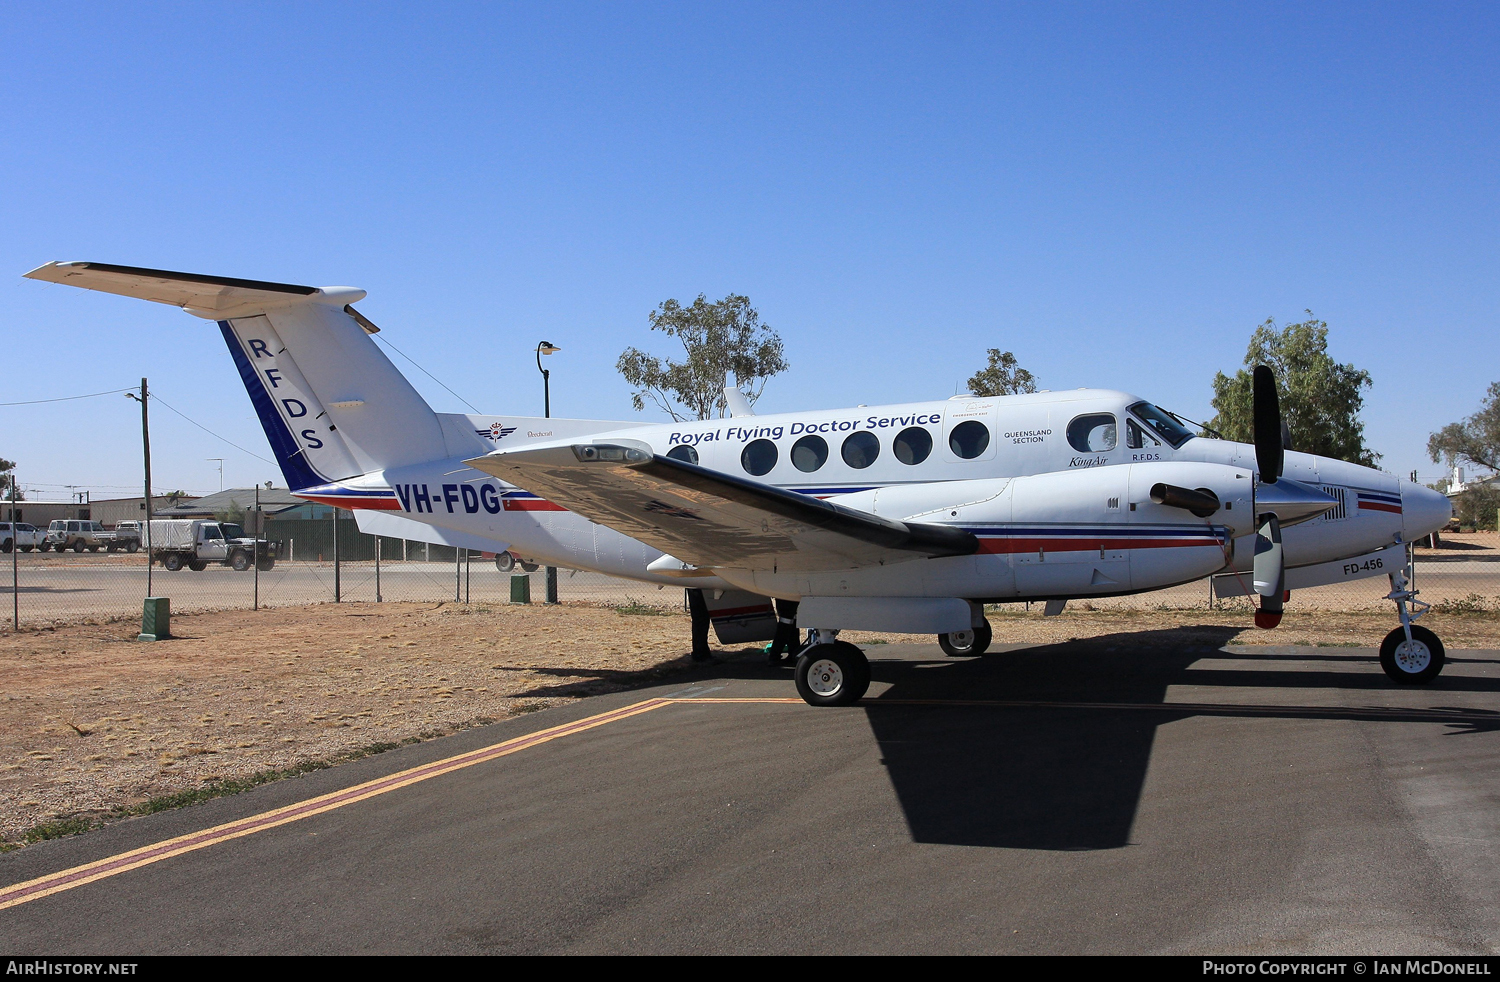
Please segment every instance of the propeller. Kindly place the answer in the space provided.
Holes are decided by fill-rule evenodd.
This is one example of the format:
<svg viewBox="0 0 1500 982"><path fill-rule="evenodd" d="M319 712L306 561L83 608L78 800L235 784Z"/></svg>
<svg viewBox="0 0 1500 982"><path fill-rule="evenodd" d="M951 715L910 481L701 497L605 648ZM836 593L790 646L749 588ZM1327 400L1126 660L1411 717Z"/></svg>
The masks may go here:
<svg viewBox="0 0 1500 982"><path fill-rule="evenodd" d="M1253 437L1260 480L1266 484L1275 484L1282 474L1284 465L1283 422L1281 416L1274 375L1268 366L1258 364L1253 371Z"/></svg>
<svg viewBox="0 0 1500 982"><path fill-rule="evenodd" d="M1261 487L1274 486L1281 477L1284 466L1284 436L1288 434L1281 416L1274 374L1268 366L1258 364L1253 371L1253 437ZM1275 628L1282 618L1285 574L1280 521L1273 510L1257 515L1257 529L1253 562L1253 588L1260 597L1260 606L1255 616L1256 627Z"/></svg>

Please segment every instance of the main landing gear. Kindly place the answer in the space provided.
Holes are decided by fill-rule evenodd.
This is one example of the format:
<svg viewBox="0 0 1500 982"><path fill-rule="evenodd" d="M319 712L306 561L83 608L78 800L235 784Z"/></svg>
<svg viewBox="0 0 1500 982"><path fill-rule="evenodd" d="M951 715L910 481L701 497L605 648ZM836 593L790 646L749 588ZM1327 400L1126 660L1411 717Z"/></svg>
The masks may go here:
<svg viewBox="0 0 1500 982"><path fill-rule="evenodd" d="M981 625L970 630L937 635L937 639L940 647L947 655L958 657L983 655L992 642L992 630L987 620L981 620Z"/></svg>
<svg viewBox="0 0 1500 982"><path fill-rule="evenodd" d="M1445 652L1442 643L1432 631L1413 623L1428 611L1430 605L1415 599L1418 591L1409 589L1409 581L1404 572L1398 571L1389 575L1392 589L1386 598L1395 601L1401 625L1386 636L1380 647L1380 663L1387 676L1399 684L1425 684L1436 678L1442 670L1445 660Z"/></svg>
<svg viewBox="0 0 1500 982"><path fill-rule="evenodd" d="M869 662L861 650L851 643L836 640L837 630L815 630L809 632L809 642L798 657L795 670L796 687L799 694L808 704L816 706L841 706L854 704L866 693L871 680Z"/></svg>

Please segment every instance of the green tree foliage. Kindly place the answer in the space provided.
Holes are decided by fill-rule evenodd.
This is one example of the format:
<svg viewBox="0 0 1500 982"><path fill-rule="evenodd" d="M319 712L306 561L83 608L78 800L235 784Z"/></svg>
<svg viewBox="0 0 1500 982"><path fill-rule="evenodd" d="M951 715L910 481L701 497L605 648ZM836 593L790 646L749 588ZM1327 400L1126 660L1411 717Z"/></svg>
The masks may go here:
<svg viewBox="0 0 1500 982"><path fill-rule="evenodd" d="M15 462L0 457L0 500L10 501L12 497L12 472L16 466ZM18 501L25 500L24 493L17 488L14 492L14 498Z"/></svg>
<svg viewBox="0 0 1500 982"><path fill-rule="evenodd" d="M1009 351L1002 352L998 349L992 348L987 350L988 366L975 374L967 381L968 391L977 396L994 396L1036 392L1035 377L1030 372L1019 366L1016 357Z"/></svg>
<svg viewBox="0 0 1500 982"><path fill-rule="evenodd" d="M1432 461L1444 460L1450 467L1465 460L1492 470L1500 470L1500 382L1490 384L1485 400L1478 411L1461 422L1450 423L1437 433L1430 434L1427 448Z"/></svg>
<svg viewBox="0 0 1500 982"><path fill-rule="evenodd" d="M1363 405L1362 390L1372 385L1369 373L1350 364L1338 365L1327 352L1328 326L1307 311L1309 320L1279 328L1270 318L1253 331L1244 363L1247 367L1232 376L1215 373L1212 404L1217 413L1207 426L1236 442L1253 442L1253 395L1252 368L1262 363L1270 367L1276 377L1281 413L1291 435L1291 446L1298 451L1374 466L1382 456L1364 445L1363 424L1358 417Z"/></svg>
<svg viewBox="0 0 1500 982"><path fill-rule="evenodd" d="M752 405L758 399L768 378L788 369L782 339L770 326L764 325L747 297L733 294L711 304L702 293L690 307L683 307L675 300L667 300L649 315L650 327L680 340L686 356L682 362L663 360L631 346L617 360L617 371L636 389L631 401L637 412L643 409L648 398L676 420L713 418L727 412L723 391L731 375Z"/></svg>

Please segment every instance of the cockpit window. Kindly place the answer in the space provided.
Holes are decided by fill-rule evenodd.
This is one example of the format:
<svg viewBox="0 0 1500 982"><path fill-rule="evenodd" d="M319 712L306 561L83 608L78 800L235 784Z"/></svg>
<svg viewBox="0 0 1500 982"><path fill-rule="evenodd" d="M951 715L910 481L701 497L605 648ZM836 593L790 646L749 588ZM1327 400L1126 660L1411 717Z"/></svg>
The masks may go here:
<svg viewBox="0 0 1500 982"><path fill-rule="evenodd" d="M1131 449L1146 449L1160 447L1162 442L1151 430L1132 419L1127 419L1126 427L1127 431L1127 447Z"/></svg>
<svg viewBox="0 0 1500 982"><path fill-rule="evenodd" d="M1174 417L1150 403L1142 402L1130 406L1130 411L1151 426L1175 448L1179 448L1195 435Z"/></svg>

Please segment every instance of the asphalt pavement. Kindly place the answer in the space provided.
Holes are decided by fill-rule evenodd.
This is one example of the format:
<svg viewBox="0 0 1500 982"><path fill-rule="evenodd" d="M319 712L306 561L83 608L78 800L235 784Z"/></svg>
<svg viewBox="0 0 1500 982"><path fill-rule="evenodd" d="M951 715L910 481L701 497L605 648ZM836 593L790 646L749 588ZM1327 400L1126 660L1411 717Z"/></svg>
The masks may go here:
<svg viewBox="0 0 1500 982"><path fill-rule="evenodd" d="M1433 686L1399 689L1383 677L1370 650L1339 648L1221 647L1226 637L1201 629L1127 634L952 660L930 644L871 646L875 682L862 706L819 710L796 701L790 673L742 655L660 685L527 715L215 801L0 855L0 937L11 952L90 953L1450 953L1495 952L1500 936L1500 651L1456 651Z"/></svg>

